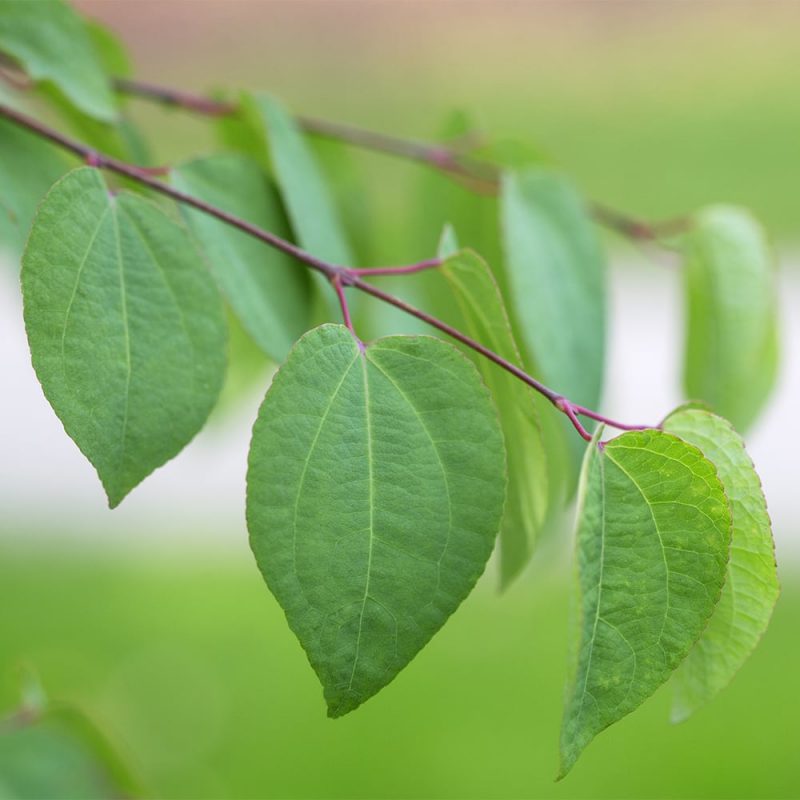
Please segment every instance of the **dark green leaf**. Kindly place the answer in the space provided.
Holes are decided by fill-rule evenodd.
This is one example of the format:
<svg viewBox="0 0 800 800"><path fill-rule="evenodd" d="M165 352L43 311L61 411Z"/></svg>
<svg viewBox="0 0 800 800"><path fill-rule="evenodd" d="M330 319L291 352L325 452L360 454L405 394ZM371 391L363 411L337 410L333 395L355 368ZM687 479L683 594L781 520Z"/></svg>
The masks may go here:
<svg viewBox="0 0 800 800"><path fill-rule="evenodd" d="M47 397L70 436L96 468L113 508L148 474L178 453L202 427L217 397L224 375L225 331L220 298L186 232L152 204L132 194L111 195L99 171L79 167L56 184L39 207L23 262L22 280L25 322L35 370Z"/></svg>
<svg viewBox="0 0 800 800"><path fill-rule="evenodd" d="M731 534L731 511L713 464L694 446L659 430L628 432L599 447L593 442L589 447L582 476L578 518L577 547L580 599L579 635L573 677L566 702L561 741L561 776L566 774L595 735L638 707L670 676L700 636L717 604L725 578Z"/></svg>
<svg viewBox="0 0 800 800"><path fill-rule="evenodd" d="M340 716L357 707L391 681L439 629L475 585L492 550L504 507L505 469L502 436L491 400L474 367L453 347L432 337L390 337L372 343L364 351L344 326L324 325L309 332L298 342L267 393L254 429L248 468L247 520L257 563L322 682L330 716Z"/></svg>
<svg viewBox="0 0 800 800"><path fill-rule="evenodd" d="M100 120L112 121L116 114L114 99L105 73L95 51L92 39L80 17L63 0L1 0L0 5L0 51L12 57L33 80L50 82L83 113Z"/></svg>
<svg viewBox="0 0 800 800"><path fill-rule="evenodd" d="M778 353L773 259L762 228L746 210L720 206L707 209L698 216L695 226L685 239L685 273L688 316L684 378L686 390L690 397L706 402L738 429L745 430L758 414L773 387L777 371Z"/></svg>
<svg viewBox="0 0 800 800"><path fill-rule="evenodd" d="M246 329L263 350L276 361L282 361L297 338L309 327L310 286L306 267L283 253L234 228L199 211L185 208L184 212L210 263L212 274ZM172 171L170 180L176 187L280 236L286 237L286 223L277 198L258 164L243 156L224 154L189 162Z"/></svg>
<svg viewBox="0 0 800 800"><path fill-rule="evenodd" d="M705 410L689 407L677 410L665 420L663 428L699 448L715 466L731 507L733 526L728 576L718 605L706 629L672 679L675 694L672 715L674 721L684 720L727 685L758 643L768 625L779 591L771 526L760 481L741 439L727 421Z"/></svg>

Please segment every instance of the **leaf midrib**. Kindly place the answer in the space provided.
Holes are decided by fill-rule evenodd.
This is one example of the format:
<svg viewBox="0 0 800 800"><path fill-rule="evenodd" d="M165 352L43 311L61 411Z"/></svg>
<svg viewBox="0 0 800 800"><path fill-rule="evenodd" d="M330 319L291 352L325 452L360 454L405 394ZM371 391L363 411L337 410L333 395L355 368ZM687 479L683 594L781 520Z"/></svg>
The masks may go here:
<svg viewBox="0 0 800 800"><path fill-rule="evenodd" d="M358 352L344 371L341 379L332 393L321 419L305 460L298 484L298 488L294 504L292 526L292 567L301 589L305 593L297 568L297 517L299 509L300 499L302 495L309 466L317 446L321 434L330 412L341 389L359 357Z"/></svg>
<svg viewBox="0 0 800 800"><path fill-rule="evenodd" d="M374 527L374 488L371 416L370 411L370 396L367 369L367 359L365 354L359 354L356 358L361 360L364 390L368 477L369 536L368 555L365 586L359 618L353 663L347 687L348 691L352 690L360 653L360 648L364 616L370 588L374 540L375 536Z"/></svg>

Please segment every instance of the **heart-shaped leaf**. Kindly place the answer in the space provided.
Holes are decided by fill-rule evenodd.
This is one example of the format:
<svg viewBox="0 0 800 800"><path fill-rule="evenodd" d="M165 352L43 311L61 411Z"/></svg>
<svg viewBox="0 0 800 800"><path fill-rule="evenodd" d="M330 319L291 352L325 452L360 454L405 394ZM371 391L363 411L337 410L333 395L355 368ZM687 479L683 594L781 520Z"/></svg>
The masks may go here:
<svg viewBox="0 0 800 800"><path fill-rule="evenodd" d="M71 172L53 187L39 207L23 259L22 280L25 322L33 364L45 394L68 433L97 470L112 507L152 471L178 453L202 427L217 398L223 380L225 360L225 327L220 297L186 231L150 202L125 192L113 197L98 170L84 167Z"/></svg>
<svg viewBox="0 0 800 800"><path fill-rule="evenodd" d="M467 596L484 569L500 525L505 491L505 468L502 436L490 397L472 364L450 345L431 337L386 337L362 349L346 327L325 324L307 333L294 347L266 395L253 431L247 479L247 516L251 545L260 569L322 682L330 716L345 715L380 690L412 659Z"/></svg>
<svg viewBox="0 0 800 800"><path fill-rule="evenodd" d="M731 533L731 511L714 466L696 447L660 430L628 432L599 447L594 441L587 452L581 483L577 538L577 558L579 577L579 645L575 653L574 676L567 697L561 739L561 776L566 774L595 735L635 709L668 679L701 634L715 608L725 580Z"/></svg>

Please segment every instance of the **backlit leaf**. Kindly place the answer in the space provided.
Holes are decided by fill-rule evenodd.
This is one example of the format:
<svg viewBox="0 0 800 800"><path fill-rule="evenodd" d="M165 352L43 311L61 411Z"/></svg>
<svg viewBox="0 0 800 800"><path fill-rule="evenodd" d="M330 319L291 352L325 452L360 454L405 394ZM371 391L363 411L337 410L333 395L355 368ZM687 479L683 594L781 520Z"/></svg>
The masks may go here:
<svg viewBox="0 0 800 800"><path fill-rule="evenodd" d="M324 325L306 334L294 347L266 395L253 432L247 481L247 515L251 544L260 569L323 685L330 716L340 716L354 709L390 682L430 639L471 590L484 569L500 525L505 489L505 467L502 436L491 400L472 364L450 345L431 337L387 337L362 348L344 326Z"/></svg>
<svg viewBox="0 0 800 800"><path fill-rule="evenodd" d="M295 341L309 326L310 287L307 268L285 254L230 226L199 211L185 207L184 212L207 257L214 277L246 329L263 350L276 361L282 361ZM177 188L285 238L286 224L279 202L258 164L241 155L223 154L189 162L172 171L170 180Z"/></svg>
<svg viewBox="0 0 800 800"><path fill-rule="evenodd" d="M727 685L756 646L768 625L779 591L771 526L760 481L741 439L727 421L705 410L688 407L676 411L665 420L663 428L699 448L715 465L731 507L733 526L728 574L719 603L706 629L672 679L674 690L672 721L684 720Z"/></svg>
<svg viewBox="0 0 800 800"><path fill-rule="evenodd" d="M217 397L224 375L225 331L220 298L188 234L149 201L125 192L113 197L98 170L84 167L73 171L55 185L39 208L23 260L22 280L25 322L34 366L46 396L70 435L98 472L112 508L148 474L178 453L202 427Z"/></svg>
<svg viewBox="0 0 800 800"><path fill-rule="evenodd" d="M701 634L713 612L725 580L731 533L731 511L714 466L697 448L666 432L647 430L626 433L599 447L594 442L589 446L582 475L578 517L577 554L580 599L579 639L572 681L567 695L561 739L561 776L565 775L594 736L636 708L669 678Z"/></svg>
<svg viewBox="0 0 800 800"><path fill-rule="evenodd" d="M520 380L483 357L473 353L476 362L497 404L506 446L509 476L506 505L500 539L500 567L502 584L506 587L528 562L538 537L550 512L550 479L557 477L549 459L540 422L540 395ZM523 363L512 332L501 294L487 264L472 251L463 251L449 257L439 269L452 288L460 308L463 320L462 330L518 367ZM542 413L554 413L542 408Z"/></svg>
<svg viewBox="0 0 800 800"><path fill-rule="evenodd" d="M762 228L747 211L738 208L718 206L707 209L699 215L693 228L686 237L684 270L688 311L684 379L687 394L693 399L704 401L741 431L753 422L773 387L777 371L778 351L773 259Z"/></svg>

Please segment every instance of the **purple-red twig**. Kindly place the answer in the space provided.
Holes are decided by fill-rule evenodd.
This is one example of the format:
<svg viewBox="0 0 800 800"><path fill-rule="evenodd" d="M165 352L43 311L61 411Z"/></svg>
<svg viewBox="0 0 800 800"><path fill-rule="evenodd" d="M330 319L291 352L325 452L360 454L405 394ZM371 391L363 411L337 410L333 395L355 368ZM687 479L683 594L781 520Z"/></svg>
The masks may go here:
<svg viewBox="0 0 800 800"><path fill-rule="evenodd" d="M493 164L467 156L461 148L413 140L312 117L297 115L295 120L306 133L332 139L358 147L425 164L459 179L475 191L483 193L496 193L499 185L500 172ZM217 117L236 113L238 106L234 103L214 100L204 96L132 79L118 78L113 81L116 89L122 93L150 100L202 114ZM590 209L595 221L630 239L638 241L651 241L686 231L690 221L683 217L655 222L647 222L635 218L597 202L590 202Z"/></svg>
<svg viewBox="0 0 800 800"><path fill-rule="evenodd" d="M568 417L579 434L588 441L592 437L578 419L579 414L624 430L641 427L621 424L583 407L576 405L501 356L447 323L363 280L364 271L330 263L316 257L299 247L270 232L154 178L148 170L131 165L97 151L73 139L10 107L0 104L0 116L48 140L83 159L89 165L122 175L178 202L192 207L246 233L291 256L308 267L323 274L332 284L341 303L345 324L353 332L353 327L344 293L344 286L351 286L401 310L423 321L480 354L542 394L558 409ZM377 268L369 274L406 274L437 266L438 259L433 259L406 266Z"/></svg>
<svg viewBox="0 0 800 800"><path fill-rule="evenodd" d="M348 273L353 276L361 276L406 275L442 266L443 260L439 258L434 258L411 265L368 268L352 268L348 269Z"/></svg>

